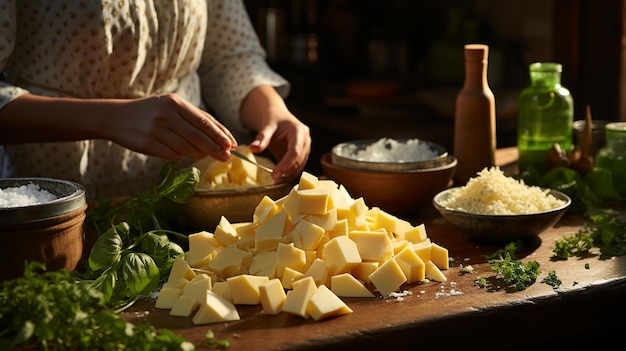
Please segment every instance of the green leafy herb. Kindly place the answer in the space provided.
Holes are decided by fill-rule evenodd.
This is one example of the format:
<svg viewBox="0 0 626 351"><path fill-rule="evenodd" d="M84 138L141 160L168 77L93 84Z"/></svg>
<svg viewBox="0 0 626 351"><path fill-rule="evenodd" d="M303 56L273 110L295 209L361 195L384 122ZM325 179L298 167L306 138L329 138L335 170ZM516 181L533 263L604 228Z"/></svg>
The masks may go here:
<svg viewBox="0 0 626 351"><path fill-rule="evenodd" d="M139 194L125 199L120 202L113 204L110 199L101 199L93 210L88 213L88 221L94 225L98 231L99 235L91 250L85 270L81 276L102 293L108 306L120 311L132 305L139 297L155 290L160 282L167 278L175 257L185 253L181 245L187 244L188 236L171 229L175 226L172 220L173 206L187 201L193 194L199 181L199 170L194 167L177 170L170 162L161 171L162 180L158 186L148 188Z"/></svg>
<svg viewBox="0 0 626 351"><path fill-rule="evenodd" d="M486 287L487 285L487 279L485 277L481 276L477 278L476 277L475 283L477 286L482 287Z"/></svg>
<svg viewBox="0 0 626 351"><path fill-rule="evenodd" d="M555 271L551 270L550 272L549 270L547 277L545 277L542 281L542 282L551 286L555 289L556 289L560 286L562 282L561 281L557 276Z"/></svg>
<svg viewBox="0 0 626 351"><path fill-rule="evenodd" d="M148 324L135 325L124 321L121 316L107 308L104 295L90 284L79 279L70 272L64 270L46 271L44 264L33 262L27 264L23 276L12 280L7 280L0 283L0 349L7 350L26 347L33 350L133 350L194 350L195 346L167 329L159 330Z"/></svg>
<svg viewBox="0 0 626 351"><path fill-rule="evenodd" d="M605 259L616 256L621 256L626 254L626 221L620 218L618 212L608 209L597 209L590 212L589 218L591 222L586 224L577 232L573 236L565 237L561 240L557 241L553 250L555 257L565 259L573 255L587 254L592 247L596 247L600 249L600 258Z"/></svg>
<svg viewBox="0 0 626 351"><path fill-rule="evenodd" d="M562 239L556 241L555 246L553 250L554 256L561 259L566 259L573 255L578 255L588 253L593 246L593 240L591 236L584 232L580 231L571 236L566 236Z"/></svg>
<svg viewBox="0 0 626 351"><path fill-rule="evenodd" d="M230 348L230 343L228 340L224 340L216 339L212 330L209 329L205 335L207 347L211 349L226 349Z"/></svg>
<svg viewBox="0 0 626 351"><path fill-rule="evenodd" d="M498 277L502 279L508 286L512 286L519 291L524 290L528 287L534 284L541 272L539 268L540 266L537 261L531 261L524 263L522 261L512 258L510 252L506 252L505 255L498 258L490 259L489 262L492 270L496 272Z"/></svg>
<svg viewBox="0 0 626 351"><path fill-rule="evenodd" d="M590 267L589 263L586 263L584 267L586 268L584 269L590 269Z"/></svg>

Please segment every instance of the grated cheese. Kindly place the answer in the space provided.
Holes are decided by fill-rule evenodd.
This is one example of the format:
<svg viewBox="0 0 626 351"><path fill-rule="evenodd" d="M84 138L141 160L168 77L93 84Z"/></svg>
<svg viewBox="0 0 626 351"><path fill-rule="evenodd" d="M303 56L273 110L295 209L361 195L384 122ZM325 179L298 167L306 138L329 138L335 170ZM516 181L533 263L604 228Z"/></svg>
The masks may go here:
<svg viewBox="0 0 626 351"><path fill-rule="evenodd" d="M409 162L429 160L435 158L439 155L437 151L431 149L428 144L417 139L409 139L405 142L401 142L390 138L382 138L360 150L356 145L349 145L342 149L342 156L362 161L379 162Z"/></svg>
<svg viewBox="0 0 626 351"><path fill-rule="evenodd" d="M466 185L452 190L450 196L442 201L442 206L470 213L498 215L521 214L528 214L546 211L556 208L566 203L549 194L549 190L540 188L536 186L528 186L521 180L517 180L504 174L499 167L490 167L478 172L478 176L470 179Z"/></svg>

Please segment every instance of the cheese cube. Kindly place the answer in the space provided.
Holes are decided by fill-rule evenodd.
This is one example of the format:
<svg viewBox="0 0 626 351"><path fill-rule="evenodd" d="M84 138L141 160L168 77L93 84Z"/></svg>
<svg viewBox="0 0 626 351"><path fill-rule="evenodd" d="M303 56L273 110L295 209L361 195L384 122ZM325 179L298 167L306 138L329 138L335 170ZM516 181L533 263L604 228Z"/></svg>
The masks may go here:
<svg viewBox="0 0 626 351"><path fill-rule="evenodd" d="M423 223L419 225L414 227L408 231L404 234L404 239L407 240L412 243L416 244L422 242L427 239L427 233L425 227Z"/></svg>
<svg viewBox="0 0 626 351"><path fill-rule="evenodd" d="M349 223L348 218L338 219L335 226L332 230L328 231L329 237L333 238L337 236L347 236L349 233Z"/></svg>
<svg viewBox="0 0 626 351"><path fill-rule="evenodd" d="M424 262L430 261L431 259L432 242L429 240L431 239L427 239L419 243L413 244L412 245L413 250L417 253Z"/></svg>
<svg viewBox="0 0 626 351"><path fill-rule="evenodd" d="M267 251L276 250L278 244L282 239L284 233L287 216L286 211L280 211L260 225L255 231L256 235L255 240L255 247L257 251Z"/></svg>
<svg viewBox="0 0 626 351"><path fill-rule="evenodd" d="M253 222L258 224L263 223L266 219L271 217L275 215L280 210L274 201L270 197L266 195L262 199L259 203L255 208L253 215Z"/></svg>
<svg viewBox="0 0 626 351"><path fill-rule="evenodd" d="M176 288L168 288L164 287L160 289L160 290L155 303L155 308L160 309L171 309L180 295L183 290Z"/></svg>
<svg viewBox="0 0 626 351"><path fill-rule="evenodd" d="M202 303L207 290L211 290L211 281L210 277L206 274L200 274L191 281L184 287L182 291L182 295L189 296L195 299L198 304Z"/></svg>
<svg viewBox="0 0 626 351"><path fill-rule="evenodd" d="M356 243L346 236L339 236L330 240L324 247L322 257L327 263L330 275L337 275L337 274L349 272L362 262Z"/></svg>
<svg viewBox="0 0 626 351"><path fill-rule="evenodd" d="M301 249L306 250L314 250L318 245L325 233L324 228L305 220L302 220L297 223L289 234L295 246Z"/></svg>
<svg viewBox="0 0 626 351"><path fill-rule="evenodd" d="M167 281L163 284L163 288L171 288L180 289L182 290L189 282L188 280L184 278L180 278L180 279L171 282Z"/></svg>
<svg viewBox="0 0 626 351"><path fill-rule="evenodd" d="M170 310L169 315L174 316L187 317L191 315L200 305L194 297L186 295L180 295L177 299L175 303Z"/></svg>
<svg viewBox="0 0 626 351"><path fill-rule="evenodd" d="M233 298L232 291L228 282L226 281L224 281L214 282L211 291L217 295L221 297L231 303L233 303Z"/></svg>
<svg viewBox="0 0 626 351"><path fill-rule="evenodd" d="M312 214L308 215L308 220L312 223L317 225L321 227L326 231L333 230L337 223L337 208L331 208L324 214Z"/></svg>
<svg viewBox="0 0 626 351"><path fill-rule="evenodd" d="M259 223L251 222L241 222L239 223L232 223L232 225L235 229L241 241L241 239L242 239L254 237L255 233L255 229L258 227Z"/></svg>
<svg viewBox="0 0 626 351"><path fill-rule="evenodd" d="M306 258L306 254L304 250L295 247L293 243L286 244L284 243L279 243L276 251L277 257L277 265L276 269L278 277L281 277L286 267L288 267L298 271L304 267L307 263Z"/></svg>
<svg viewBox="0 0 626 351"><path fill-rule="evenodd" d="M316 188L312 189L298 190L297 193L298 197L297 208L298 213L317 214L325 214L329 209L329 196L327 191L323 189Z"/></svg>
<svg viewBox="0 0 626 351"><path fill-rule="evenodd" d="M374 297L374 294L362 283L349 273L343 273L331 277L331 289L334 294L341 297Z"/></svg>
<svg viewBox="0 0 626 351"><path fill-rule="evenodd" d="M316 321L328 318L346 314L353 312L345 303L330 290L326 286L322 285L317 290L311 297L308 304L309 315Z"/></svg>
<svg viewBox="0 0 626 351"><path fill-rule="evenodd" d="M363 261L351 271L351 274L357 279L366 283L370 282L369 276L376 270L379 268L380 264L378 261Z"/></svg>
<svg viewBox="0 0 626 351"><path fill-rule="evenodd" d="M299 180L298 187L299 190L314 189L318 188L319 183L319 179L315 176L308 172L304 171L305 172L302 172Z"/></svg>
<svg viewBox="0 0 626 351"><path fill-rule="evenodd" d="M432 243L431 250L431 260L438 268L443 269L449 269L449 263L448 250L445 248L435 243Z"/></svg>
<svg viewBox="0 0 626 351"><path fill-rule="evenodd" d="M392 244L394 255L398 254L398 253L404 249L404 248L409 246L409 242L408 241L403 239L401 240L400 240L397 239L392 241Z"/></svg>
<svg viewBox="0 0 626 351"><path fill-rule="evenodd" d="M266 276L273 279L276 275L277 259L277 255L276 251L267 251L265 252L260 252L253 256L248 273L252 275Z"/></svg>
<svg viewBox="0 0 626 351"><path fill-rule="evenodd" d="M192 321L195 325L240 320L239 313L234 305L211 291L207 291L206 298L199 308L192 319Z"/></svg>
<svg viewBox="0 0 626 351"><path fill-rule="evenodd" d="M193 279L196 275L196 274L191 268L187 262L184 258L180 256L175 256L170 273L167 281L170 282L176 281L180 279L184 279L189 280Z"/></svg>
<svg viewBox="0 0 626 351"><path fill-rule="evenodd" d="M260 297L259 286L268 282L269 278L265 276L258 276L244 274L227 278L233 298L233 303L236 305L256 305L261 303Z"/></svg>
<svg viewBox="0 0 626 351"><path fill-rule="evenodd" d="M366 205L363 197L359 197L359 198L352 202L353 203L349 206L352 216L353 217L359 217L363 215L369 210L367 205Z"/></svg>
<svg viewBox="0 0 626 351"><path fill-rule="evenodd" d="M223 246L227 246L240 239L236 230L226 217L222 216L215 230L214 236L216 240L220 242Z"/></svg>
<svg viewBox="0 0 626 351"><path fill-rule="evenodd" d="M380 267L369 276L370 280L378 290L383 297L388 297L391 293L395 291L403 284L407 281L407 279L396 259L392 257L392 258L383 263Z"/></svg>
<svg viewBox="0 0 626 351"><path fill-rule="evenodd" d="M247 272L252 259L252 252L242 250L234 245L230 245L216 255L208 264L208 269L216 273L220 277L225 279L226 278Z"/></svg>
<svg viewBox="0 0 626 351"><path fill-rule="evenodd" d="M278 278L270 279L266 284L259 285L259 291L264 314L273 315L280 313L284 304L286 299L286 295L285 290Z"/></svg>
<svg viewBox="0 0 626 351"><path fill-rule="evenodd" d="M317 258L313 262L306 272L305 271L304 276L311 276L314 280L317 285L322 285L326 283L328 279L329 275L327 265L325 261L321 259Z"/></svg>
<svg viewBox="0 0 626 351"><path fill-rule="evenodd" d="M283 311L289 313L305 318L309 318L308 304L311 297L318 289L316 284L312 277L306 277L293 282L292 285L293 289L287 292L285 301L283 307Z"/></svg>
<svg viewBox="0 0 626 351"><path fill-rule="evenodd" d="M408 283L418 282L424 280L425 276L425 264L419 256L413 251L411 247L408 246L395 256L395 258L407 278Z"/></svg>
<svg viewBox="0 0 626 351"><path fill-rule="evenodd" d="M304 277L304 273L298 271L289 267L285 267L283 274L282 273L281 283L285 289L292 289L292 283L295 281L299 280Z"/></svg>
<svg viewBox="0 0 626 351"><path fill-rule="evenodd" d="M185 258L189 265L197 268L206 265L211 258L213 253L217 247L222 246L220 242L216 240L213 234L205 231L195 233L188 235L189 245L189 251L185 254Z"/></svg>
<svg viewBox="0 0 626 351"><path fill-rule="evenodd" d="M425 275L428 279L440 282L444 282L447 281L447 278L439 268L431 261L427 261L426 263L425 261Z"/></svg>
<svg viewBox="0 0 626 351"><path fill-rule="evenodd" d="M366 231L354 230L349 233L349 238L356 244L360 256L362 260L383 262L390 258L393 254L393 249L391 240L385 230L379 231Z"/></svg>
<svg viewBox="0 0 626 351"><path fill-rule="evenodd" d="M397 217L390 214L382 210L377 209L377 214L375 217L375 224L372 226L375 228L385 228L390 235L398 232L401 225L400 221Z"/></svg>

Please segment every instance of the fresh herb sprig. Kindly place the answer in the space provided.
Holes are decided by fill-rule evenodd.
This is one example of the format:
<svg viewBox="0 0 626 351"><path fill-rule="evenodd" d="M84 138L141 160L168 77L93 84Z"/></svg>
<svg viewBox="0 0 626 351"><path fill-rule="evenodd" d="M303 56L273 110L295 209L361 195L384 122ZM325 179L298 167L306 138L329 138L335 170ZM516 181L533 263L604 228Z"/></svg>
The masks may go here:
<svg viewBox="0 0 626 351"><path fill-rule="evenodd" d="M626 255L626 221L620 218L619 213L613 210L607 209L597 209L589 215L590 222L585 224L582 228L572 236L566 236L561 239L556 241L553 251L555 258L566 259L571 256L585 254L589 252L592 247L597 247L600 251L600 258L605 259L617 256Z"/></svg>
<svg viewBox="0 0 626 351"><path fill-rule="evenodd" d="M505 283L513 287L518 291L524 290L536 282L537 279L541 273L540 268L540 264L536 261L523 262L512 257L510 253L506 252L504 256L497 259L493 259L489 260L490 266Z"/></svg>
<svg viewBox="0 0 626 351"><path fill-rule="evenodd" d="M162 180L158 186L148 188L140 193L113 204L110 199L102 199L88 215L88 221L97 228L99 235L91 250L82 279L89 281L102 293L108 306L119 311L129 307L141 296L150 293L157 288L160 281L166 279L171 269L175 257L183 254L184 250L179 243L185 243L189 237L172 229L171 214L176 212L172 210L173 205L185 203L193 194L199 182L200 171L195 167L176 169L171 162L163 168L161 174Z"/></svg>
<svg viewBox="0 0 626 351"><path fill-rule="evenodd" d="M149 324L136 325L124 321L121 316L107 308L103 294L87 282L80 280L71 272L64 270L46 271L43 264L36 262L26 263L24 275L15 279L0 282L0 349L5 350L18 349L24 347L34 350L146 350L194 350L195 346L167 329L157 330Z"/></svg>

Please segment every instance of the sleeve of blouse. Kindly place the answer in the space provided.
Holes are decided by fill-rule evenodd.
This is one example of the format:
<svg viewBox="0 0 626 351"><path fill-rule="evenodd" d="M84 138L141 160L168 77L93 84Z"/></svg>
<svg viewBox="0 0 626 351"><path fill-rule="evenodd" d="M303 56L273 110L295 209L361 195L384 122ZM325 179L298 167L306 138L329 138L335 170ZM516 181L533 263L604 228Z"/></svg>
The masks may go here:
<svg viewBox="0 0 626 351"><path fill-rule="evenodd" d="M15 1L3 0L0 3L0 109L1 109L14 98L27 92L26 90L14 86L7 81L6 72L4 72L5 67L10 56L13 51L15 43L16 24Z"/></svg>
<svg viewBox="0 0 626 351"><path fill-rule="evenodd" d="M289 92L290 86L286 80L271 69L266 61L266 54L260 43L242 0L215 0L209 3L208 8L209 12L205 44L200 65L198 71L201 81L202 97L205 104L228 128L234 131L245 131L241 124L239 116L240 105L245 97L254 87L265 84L274 86L282 97L286 97Z"/></svg>

